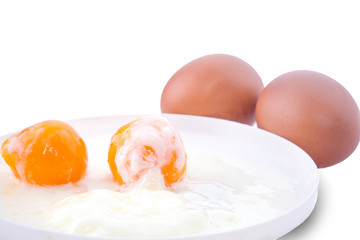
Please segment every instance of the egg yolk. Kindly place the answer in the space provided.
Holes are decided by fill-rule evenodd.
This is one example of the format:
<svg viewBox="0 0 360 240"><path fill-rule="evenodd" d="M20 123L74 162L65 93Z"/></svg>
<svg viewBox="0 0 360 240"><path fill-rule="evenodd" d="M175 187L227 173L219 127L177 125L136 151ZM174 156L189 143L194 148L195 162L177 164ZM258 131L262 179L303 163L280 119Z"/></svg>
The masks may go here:
<svg viewBox="0 0 360 240"><path fill-rule="evenodd" d="M184 177L186 168L186 155L183 143L178 133L165 118L159 117L150 117L135 120L121 127L112 137L108 154L108 161L112 174L117 182L121 184L129 185L134 183L145 176L151 173L158 173L164 181L165 186L169 187L176 182L182 181Z"/></svg>
<svg viewBox="0 0 360 240"><path fill-rule="evenodd" d="M87 167L88 158L85 143L75 130L69 125L61 121L53 120L49 120L31 126L5 140L1 147L1 152L5 161L10 167L15 176L23 182L38 185L57 185L70 183L74 183L81 179L85 174Z"/></svg>

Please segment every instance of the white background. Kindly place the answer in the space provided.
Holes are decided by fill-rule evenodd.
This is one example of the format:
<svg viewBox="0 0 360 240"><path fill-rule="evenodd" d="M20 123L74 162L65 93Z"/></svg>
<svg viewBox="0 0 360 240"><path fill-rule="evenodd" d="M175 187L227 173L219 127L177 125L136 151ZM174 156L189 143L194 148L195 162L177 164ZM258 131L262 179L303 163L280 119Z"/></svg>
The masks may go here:
<svg viewBox="0 0 360 240"><path fill-rule="evenodd" d="M360 105L360 9L357 1L245 1L163 1L65 1L0 1L0 135L19 130L37 122L49 119L64 120L96 116L141 113L160 113L160 98L162 90L168 80L181 66L198 57L212 53L225 53L237 56L250 64L261 76L265 85L280 74L293 70L306 69L321 72L340 82ZM307 221L282 239L310 240L327 239L359 239L360 233L358 217L360 213L360 146L346 161L335 166L320 170L320 186L318 203L313 213Z"/></svg>

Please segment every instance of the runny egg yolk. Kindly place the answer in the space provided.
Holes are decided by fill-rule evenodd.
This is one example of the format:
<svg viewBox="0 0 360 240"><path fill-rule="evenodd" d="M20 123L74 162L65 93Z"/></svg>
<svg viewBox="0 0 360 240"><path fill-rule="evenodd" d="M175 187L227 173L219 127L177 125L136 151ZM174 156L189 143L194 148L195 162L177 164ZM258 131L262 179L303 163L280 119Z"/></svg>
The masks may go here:
<svg viewBox="0 0 360 240"><path fill-rule="evenodd" d="M165 118L159 117L149 117L135 120L121 127L112 137L108 154L108 162L114 179L120 184L131 185L135 183L140 179L153 174L151 178L156 178L159 174L161 180L163 179L165 186L169 187L174 183L183 180L186 169L186 155L183 143L178 133Z"/></svg>
<svg viewBox="0 0 360 240"><path fill-rule="evenodd" d="M38 185L57 185L70 183L74 183L81 179L85 174L87 167L88 159L87 150L84 142L75 130L69 125L61 121L53 120L49 120L31 126L16 134L11 136L3 142L1 149L1 153L5 161L10 167L15 176L23 182Z"/></svg>

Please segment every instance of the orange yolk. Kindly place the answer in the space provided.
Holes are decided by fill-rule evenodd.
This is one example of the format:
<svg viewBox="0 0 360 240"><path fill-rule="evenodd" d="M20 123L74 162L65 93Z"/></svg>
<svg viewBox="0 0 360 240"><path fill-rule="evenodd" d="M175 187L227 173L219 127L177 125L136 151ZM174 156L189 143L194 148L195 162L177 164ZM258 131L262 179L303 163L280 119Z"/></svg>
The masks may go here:
<svg viewBox="0 0 360 240"><path fill-rule="evenodd" d="M71 126L63 122L54 120L50 120L39 123L29 127L5 140L1 147L1 152L5 161L10 167L15 176L23 182L39 185L57 185L70 183L74 183L81 179L85 174L87 167L88 158L85 143Z"/></svg>
<svg viewBox="0 0 360 240"><path fill-rule="evenodd" d="M118 183L128 185L134 183L146 175L151 171L157 171L161 176L164 181L165 186L169 187L174 183L183 180L186 168L186 155L183 143L178 133L165 118L156 117L154 118L144 118L133 121L121 127L112 137L108 154L108 162L113 176Z"/></svg>

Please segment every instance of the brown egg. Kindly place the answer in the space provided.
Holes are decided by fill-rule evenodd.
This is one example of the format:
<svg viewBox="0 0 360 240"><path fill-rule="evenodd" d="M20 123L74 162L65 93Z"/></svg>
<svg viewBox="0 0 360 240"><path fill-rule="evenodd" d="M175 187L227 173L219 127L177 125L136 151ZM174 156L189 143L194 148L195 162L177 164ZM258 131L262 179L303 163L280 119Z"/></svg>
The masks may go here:
<svg viewBox="0 0 360 240"><path fill-rule="evenodd" d="M164 113L173 113L206 116L231 120L251 125L255 120L255 109L257 98L264 86L261 79L254 69L248 64L242 60L234 56L223 54L213 54L198 58L185 65L174 74L168 82L163 91L161 98L161 111Z"/></svg>
<svg viewBox="0 0 360 240"><path fill-rule="evenodd" d="M311 156L319 168L327 167L339 163L348 157L356 148L359 142L360 136L360 116L359 109L355 101L347 90L339 83L327 76L317 72L301 70L286 73L278 77L268 84L259 97L256 108L256 119L258 127L274 133L291 141L300 147Z"/></svg>

